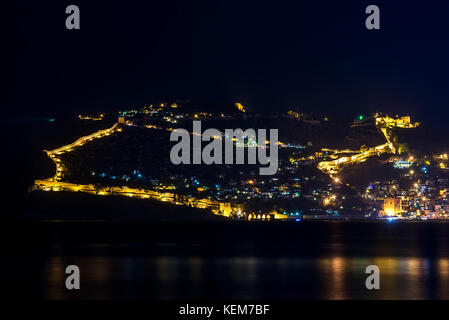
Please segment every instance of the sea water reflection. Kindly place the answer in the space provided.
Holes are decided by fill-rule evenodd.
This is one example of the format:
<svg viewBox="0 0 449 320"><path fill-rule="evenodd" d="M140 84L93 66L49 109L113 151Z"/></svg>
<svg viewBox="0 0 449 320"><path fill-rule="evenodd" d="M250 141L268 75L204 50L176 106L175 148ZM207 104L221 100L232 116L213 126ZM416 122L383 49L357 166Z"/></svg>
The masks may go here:
<svg viewBox="0 0 449 320"><path fill-rule="evenodd" d="M41 297L49 299L385 299L449 299L449 224L419 224L390 226L382 224L313 223L299 227L287 225L264 227L219 225L215 227L199 225L194 232L169 233L166 228L143 226L144 234L153 236L135 238L138 231L134 230L117 239L115 231L109 240L106 231L97 236L98 230L93 228L94 239L74 240L60 239L52 242L41 264ZM81 291L65 290L65 267L70 264L78 265L81 271ZM366 290L366 267L373 264L380 268L380 290ZM211 230L201 235L202 230Z"/></svg>
<svg viewBox="0 0 449 320"><path fill-rule="evenodd" d="M449 299L449 259L445 258L432 259L413 257L400 258L394 257L376 257L372 259L340 256L320 258L289 258L275 259L264 257L249 257L215 258L162 256L158 257L116 257L112 256L90 257L72 257L66 260L59 256L49 258L45 266L45 298L52 299L80 298L95 299L125 298L180 299L323 299ZM82 289L75 294L65 289L64 284L65 278L64 269L67 264L77 264L82 272ZM368 291L365 287L365 267L371 264L379 266L381 273L381 290Z"/></svg>

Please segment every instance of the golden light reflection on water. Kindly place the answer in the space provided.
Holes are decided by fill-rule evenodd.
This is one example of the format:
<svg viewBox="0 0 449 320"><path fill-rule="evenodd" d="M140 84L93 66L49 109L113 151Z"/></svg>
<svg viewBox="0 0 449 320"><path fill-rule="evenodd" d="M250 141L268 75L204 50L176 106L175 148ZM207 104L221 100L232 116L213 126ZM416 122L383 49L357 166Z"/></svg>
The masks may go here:
<svg viewBox="0 0 449 320"><path fill-rule="evenodd" d="M229 270L231 278L237 283L245 281L249 283L254 283L258 280L258 275L257 264L262 262L259 259L252 257L240 257L236 258L233 258L228 262L222 259L221 262L229 266Z"/></svg>
<svg viewBox="0 0 449 320"><path fill-rule="evenodd" d="M85 257L65 259L58 255L51 257L47 263L44 271L46 282L44 294L45 298L53 300L77 298L81 298L76 292L78 290L68 290L65 286L65 281L68 275L65 272L65 268L69 265L73 264L79 267L81 283L80 287L90 294L89 298L96 299L106 299L109 295L109 285L113 280L114 271L112 271L113 263L112 258L103 256L93 257Z"/></svg>
<svg viewBox="0 0 449 320"><path fill-rule="evenodd" d="M410 258L406 260L406 264L407 286L407 291L413 294L416 299L421 299L423 298L421 290L422 286L422 277L423 273L422 266L423 266L422 259L416 258Z"/></svg>
<svg viewBox="0 0 449 320"><path fill-rule="evenodd" d="M345 299L345 275L346 259L342 257L338 257L327 258L318 260L318 266L321 276L323 289L324 295L323 299L338 300Z"/></svg>
<svg viewBox="0 0 449 320"><path fill-rule="evenodd" d="M187 259L188 269L189 278L193 280L192 281L196 282L200 282L202 280L204 261L202 258L198 257L191 257Z"/></svg>
<svg viewBox="0 0 449 320"><path fill-rule="evenodd" d="M440 258L437 263L438 275L439 275L438 284L438 294L437 298L440 299L449 299L449 259L447 258Z"/></svg>
<svg viewBox="0 0 449 320"><path fill-rule="evenodd" d="M48 280L44 288L44 296L48 299L63 299L66 289L64 285L65 281L65 264L61 256L52 256L46 265L46 269L44 270L45 278Z"/></svg>
<svg viewBox="0 0 449 320"><path fill-rule="evenodd" d="M161 257L156 258L155 263L155 271L158 275L160 280L163 282L172 282L177 280L178 276L178 270L179 259L178 259L174 257L163 256Z"/></svg>
<svg viewBox="0 0 449 320"><path fill-rule="evenodd" d="M335 300L348 299L449 299L449 258L432 259L413 257L380 257L370 258L335 256L316 258L285 258L237 257L206 259L194 256L184 258L165 256L147 258L91 256L65 258L55 254L47 261L44 271L45 282L44 297L48 299L69 299L73 298L102 299L114 298L114 295L124 296L124 292L140 294L150 292L160 299L185 298L181 294L194 294L197 299L208 293L203 287L218 279L227 279L214 285L229 288L238 288L239 291L229 291L230 296L241 297L266 296L276 298L285 294L286 286L293 284L299 285L292 292L302 298L318 298ZM65 267L70 264L79 265L81 272L81 297L65 288ZM371 264L377 265L380 270L381 290L367 290L365 286L365 268ZM319 296L309 294L302 285L317 289ZM268 287L272 292L259 292L264 283L269 283ZM143 283L149 276L154 283L148 287ZM134 287L137 283L141 286L138 292ZM184 289L177 288L181 282Z"/></svg>
<svg viewBox="0 0 449 320"><path fill-rule="evenodd" d="M377 257L372 259L366 258L351 258L337 256L318 259L316 267L320 281L320 286L323 299L337 300L346 299L431 299L449 299L449 259L443 258L432 260L427 258L405 257ZM381 290L367 290L364 282L369 275L365 273L366 267L371 264L379 266Z"/></svg>
<svg viewBox="0 0 449 320"><path fill-rule="evenodd" d="M398 259L390 257L378 257L371 260L369 264L375 265L379 267L380 273L381 290L385 291L384 299L398 299L398 293L396 289L398 284L398 279L392 275L397 274L399 262ZM365 278L370 275L366 274ZM367 265L363 267L366 268ZM365 272L365 270L362 271Z"/></svg>

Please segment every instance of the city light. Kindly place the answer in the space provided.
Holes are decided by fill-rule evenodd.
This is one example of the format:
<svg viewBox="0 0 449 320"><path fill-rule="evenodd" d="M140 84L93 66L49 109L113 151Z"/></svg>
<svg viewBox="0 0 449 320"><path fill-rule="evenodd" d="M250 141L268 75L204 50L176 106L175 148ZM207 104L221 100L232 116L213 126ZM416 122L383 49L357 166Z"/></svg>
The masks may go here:
<svg viewBox="0 0 449 320"><path fill-rule="evenodd" d="M173 183L159 183L151 189L141 189L130 187L138 179L142 182L149 178L147 174L135 169L131 174L116 174L107 170L89 169L89 174L93 179L99 176L104 184L108 180L122 181L131 185L119 187L104 186L100 189L93 184L73 184L64 181L70 169L62 160L64 155L104 137L112 136L123 131L125 125L150 129L171 131L174 129L160 123L156 125L150 121L140 122L134 121L131 115L138 115L138 110L122 111L117 123L111 127L80 138L72 143L51 151L46 151L48 156L56 164L56 174L47 180L36 180L34 189L49 191L79 191L99 195L122 195L139 199L151 199L205 209L219 215L257 221L267 221L271 219L288 219L289 213L279 210L249 214L244 213L242 204L251 199L275 199L279 197L287 199L307 199L327 208L324 212L329 215L340 213L328 207L332 206L343 211L345 206L336 199L346 200L345 193L335 192L341 187L329 184L329 189L314 189L311 194L303 193L301 189L304 182L310 181L308 177L296 178L291 183L274 176L267 181L245 176L243 171L238 172L243 178L231 188L225 184L207 183L208 178L200 182L198 177L191 177L178 186ZM309 161L326 174L337 185L343 184L341 176L336 176L341 170L362 163L371 157L391 153L395 169L408 169L415 160L415 156L398 157L389 132L386 128L390 127L413 128L418 124L411 124L409 117L394 118L375 116L375 123L384 136L386 143L373 147L360 146L360 150L323 148L310 154L289 155L286 167L279 167L280 171L291 170L301 165L305 161ZM398 217L407 210L411 217L416 216L420 207L412 208L415 204L412 193L395 181L391 181L384 187L373 182L358 195L369 201L384 200L384 206L370 209L379 212L379 216ZM428 203L427 198L422 195L428 192L425 185L419 189L420 179L411 185L419 196L419 201ZM174 109L183 109L179 105L171 111L160 114L159 118L169 123L179 118ZM421 166L418 159L418 172L412 169L406 172L410 175L428 174L431 163L425 159L426 166ZM278 141L279 147L307 150L308 146L296 145L288 141L282 142ZM212 117L211 113L197 112L190 115L183 114L184 118L194 119ZM183 189L195 190L192 194L179 198L175 192ZM165 105L146 109L145 115L159 112ZM304 115L290 110L288 115L301 119ZM434 155L441 160L446 160L448 154ZM93 116L79 116L84 120L95 120ZM436 165L445 169L445 162L440 160ZM436 205L438 213L447 209ZM237 108L244 112L243 105L236 103ZM447 193L439 191L439 197L445 197ZM218 113L219 118L227 117L224 113ZM353 188L349 183L345 182L346 187ZM425 216L429 214L426 207ZM104 118L103 114L98 118ZM245 143L243 147L248 147Z"/></svg>

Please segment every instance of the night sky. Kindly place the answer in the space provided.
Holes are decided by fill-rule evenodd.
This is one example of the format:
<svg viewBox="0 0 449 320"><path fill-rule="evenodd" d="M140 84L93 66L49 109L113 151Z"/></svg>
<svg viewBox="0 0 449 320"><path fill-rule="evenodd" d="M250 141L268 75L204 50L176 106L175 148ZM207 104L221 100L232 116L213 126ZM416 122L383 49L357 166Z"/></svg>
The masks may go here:
<svg viewBox="0 0 449 320"><path fill-rule="evenodd" d="M165 100L186 99L219 102L241 102L251 111L285 111L292 108L324 115L342 115L351 119L361 113L380 111L392 114L408 113L424 122L433 120L442 125L449 124L449 1L443 1L235 1L82 1L21 1L3 7L6 34L3 38L6 68L2 74L7 75L6 106L12 114L46 116L104 110L124 109ZM65 7L70 4L79 5L81 14L81 30L65 29ZM380 7L381 30L366 30L365 25L365 7L373 3Z"/></svg>

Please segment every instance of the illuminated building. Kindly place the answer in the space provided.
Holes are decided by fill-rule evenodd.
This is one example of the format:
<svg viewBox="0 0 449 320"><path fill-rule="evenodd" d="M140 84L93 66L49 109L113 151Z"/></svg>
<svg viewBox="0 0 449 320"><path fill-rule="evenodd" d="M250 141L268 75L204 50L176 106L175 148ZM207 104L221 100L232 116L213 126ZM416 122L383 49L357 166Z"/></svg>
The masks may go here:
<svg viewBox="0 0 449 320"><path fill-rule="evenodd" d="M104 114L102 113L97 116L91 116L87 115L89 116L78 115L78 118L81 120L88 120L99 121L104 119Z"/></svg>
<svg viewBox="0 0 449 320"><path fill-rule="evenodd" d="M244 114L246 111L241 103L237 102L236 104L235 102L235 105L239 111L243 112Z"/></svg>
<svg viewBox="0 0 449 320"><path fill-rule="evenodd" d="M231 203L221 203L220 202L219 207L220 212L222 212L224 216L229 217L231 214Z"/></svg>
<svg viewBox="0 0 449 320"><path fill-rule="evenodd" d="M388 216L393 216L401 214L402 210L402 201L400 197L395 197L397 198L388 198L384 199L384 202L383 213Z"/></svg>
<svg viewBox="0 0 449 320"><path fill-rule="evenodd" d="M396 161L394 164L394 168L404 169L405 168L411 168L409 167L413 164L411 162L407 161Z"/></svg>

